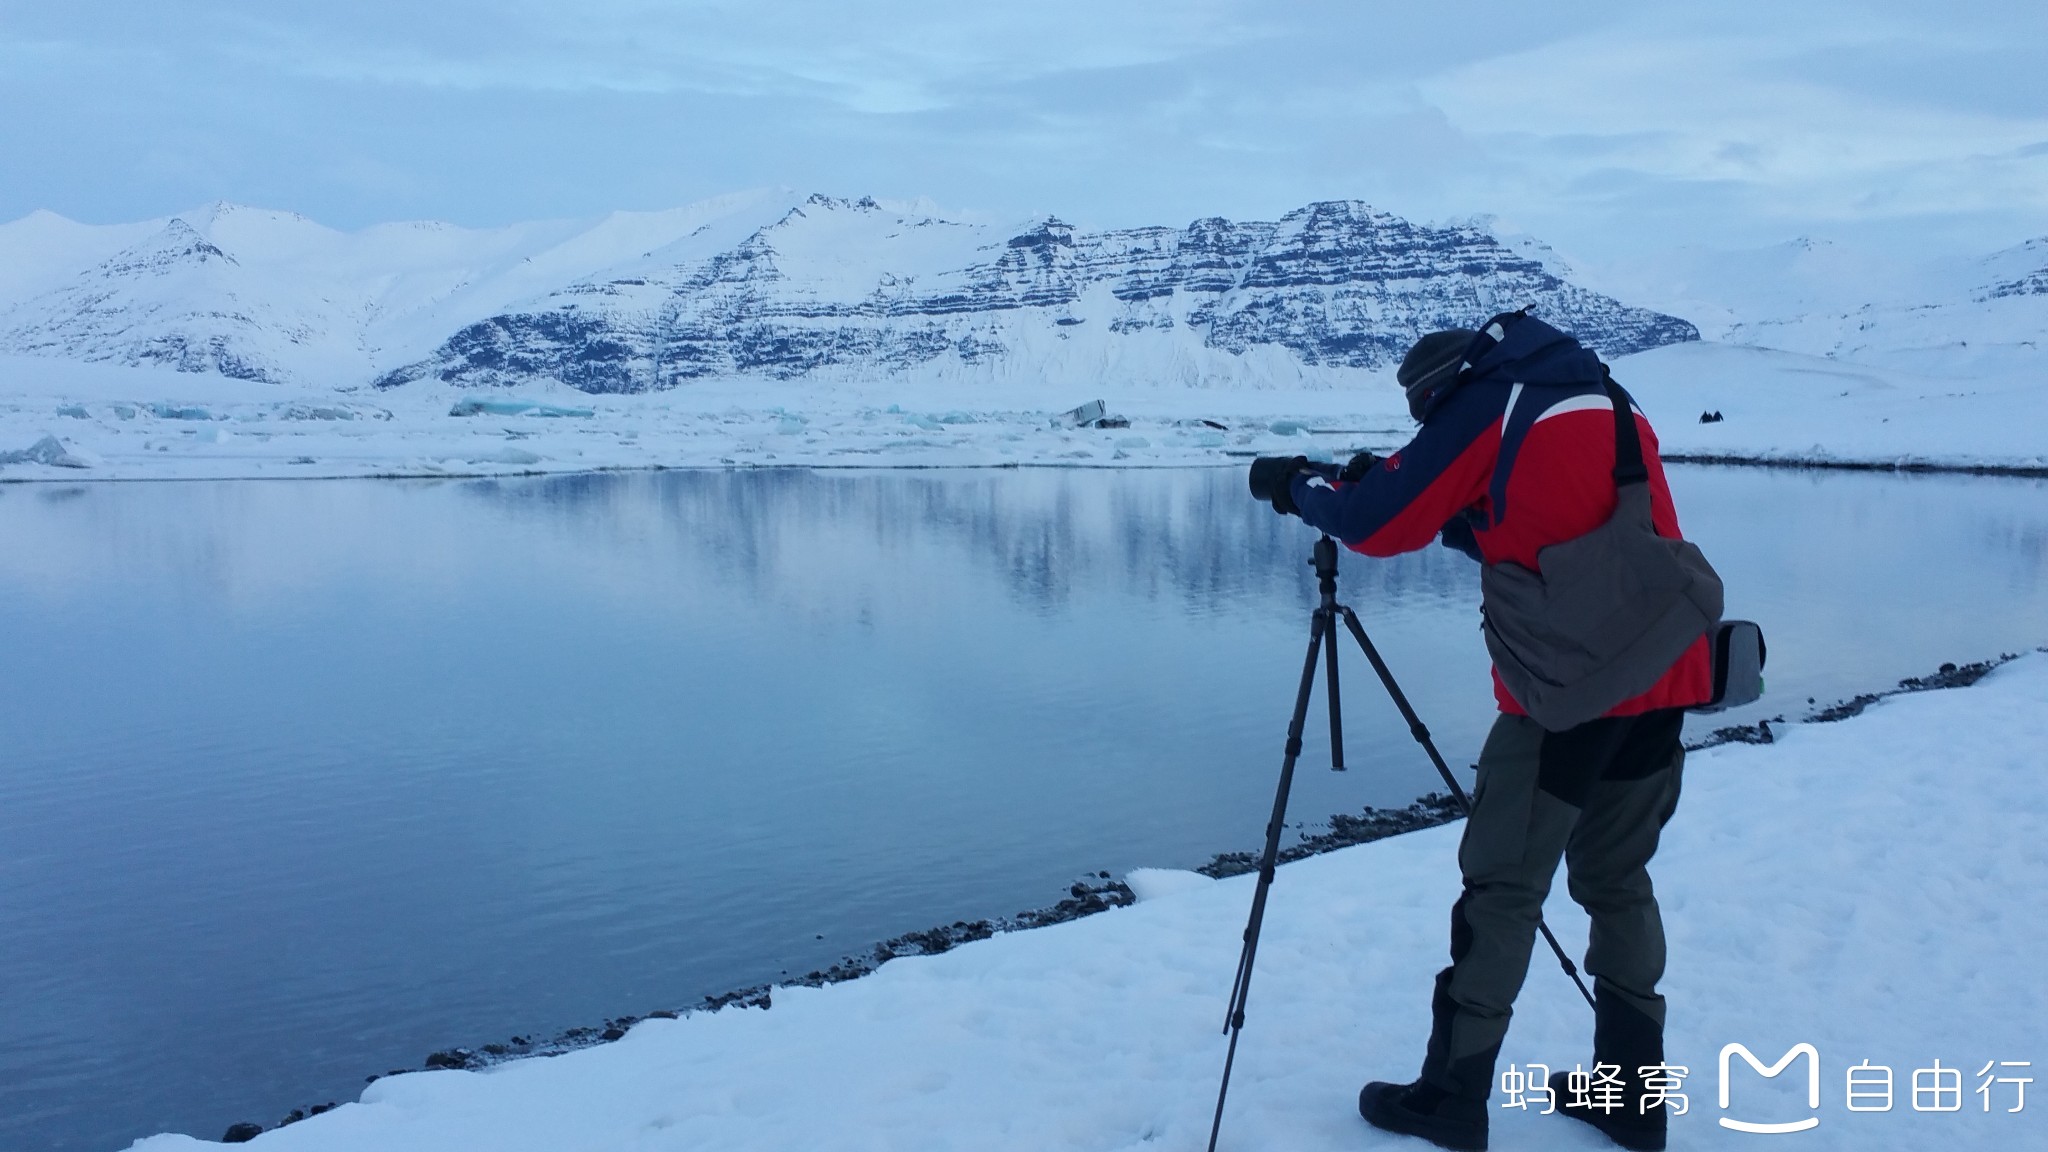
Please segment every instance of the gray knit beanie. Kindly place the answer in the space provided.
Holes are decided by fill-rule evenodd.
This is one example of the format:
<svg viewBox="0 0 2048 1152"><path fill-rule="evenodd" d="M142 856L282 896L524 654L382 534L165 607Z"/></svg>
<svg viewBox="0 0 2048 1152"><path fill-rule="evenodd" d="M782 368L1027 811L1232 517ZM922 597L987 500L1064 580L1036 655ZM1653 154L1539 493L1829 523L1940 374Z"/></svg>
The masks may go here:
<svg viewBox="0 0 2048 1152"><path fill-rule="evenodd" d="M1404 389L1411 414L1418 423L1422 420L1432 397L1455 380L1463 365L1463 355L1477 334L1474 330L1455 328L1432 332L1420 338L1405 356L1397 371L1397 380Z"/></svg>

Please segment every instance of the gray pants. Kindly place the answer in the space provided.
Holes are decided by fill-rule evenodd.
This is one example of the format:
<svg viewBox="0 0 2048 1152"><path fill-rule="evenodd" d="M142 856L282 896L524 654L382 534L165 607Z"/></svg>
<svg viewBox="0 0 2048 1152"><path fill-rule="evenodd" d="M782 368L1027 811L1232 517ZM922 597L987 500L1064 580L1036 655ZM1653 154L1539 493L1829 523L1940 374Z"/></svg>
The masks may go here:
<svg viewBox="0 0 2048 1152"><path fill-rule="evenodd" d="M1422 1078L1455 1095L1484 1101L1492 1085L1494 1063L1529 966L1540 914L1561 857L1567 864L1569 893L1592 917L1584 968L1593 977L1596 997L1595 1060L1620 1065L1632 1081L1636 1067L1662 1062L1663 998L1655 991L1666 961L1663 929L1647 866L1678 800L1682 770L1681 711L1676 709L1595 721L1553 734L1526 717L1500 716L1482 750L1472 809L1458 853L1465 888L1452 913L1451 964L1438 975L1433 1003L1433 1029Z"/></svg>

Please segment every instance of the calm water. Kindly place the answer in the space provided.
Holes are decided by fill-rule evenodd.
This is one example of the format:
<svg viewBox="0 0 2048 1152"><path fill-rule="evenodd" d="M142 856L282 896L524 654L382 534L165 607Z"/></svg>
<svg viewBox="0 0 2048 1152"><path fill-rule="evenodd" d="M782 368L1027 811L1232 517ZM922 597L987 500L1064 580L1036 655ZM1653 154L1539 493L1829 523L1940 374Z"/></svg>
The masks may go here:
<svg viewBox="0 0 2048 1152"><path fill-rule="evenodd" d="M163 1129L216 1138L234 1120L273 1123L294 1105L354 1097L367 1073L417 1065L430 1050L584 1025L810 969L902 931L1051 904L1081 871L1191 865L1259 841L1314 596L1306 529L1249 501L1236 470L670 473L489 482L213 483L0 487L0 1148L108 1148ZM1682 518L1730 582L1730 612L1765 621L1773 646L1767 715L1887 685L1940 664L2048 643L2048 503L2038 482L1677 468ZM1342 584L1455 764L1473 758L1491 713L1470 563L1435 549L1390 563L1347 557ZM1435 779L1356 658L1347 679L1349 774L1333 775L1314 725L1294 812L1303 819L1410 799Z"/></svg>

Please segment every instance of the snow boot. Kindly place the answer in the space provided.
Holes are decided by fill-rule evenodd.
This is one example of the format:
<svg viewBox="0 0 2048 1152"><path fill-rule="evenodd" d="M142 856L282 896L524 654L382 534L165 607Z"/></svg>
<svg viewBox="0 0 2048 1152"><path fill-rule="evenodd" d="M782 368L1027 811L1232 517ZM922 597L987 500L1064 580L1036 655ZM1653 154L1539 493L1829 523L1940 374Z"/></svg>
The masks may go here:
<svg viewBox="0 0 2048 1152"><path fill-rule="evenodd" d="M1377 1081L1366 1084L1359 1095L1360 1114L1373 1126L1392 1132L1417 1136L1441 1147L1462 1152L1486 1152L1488 1123L1484 1101L1458 1097L1421 1079L1405 1085Z"/></svg>
<svg viewBox="0 0 2048 1152"><path fill-rule="evenodd" d="M1551 1074L1547 1083L1558 1113L1587 1123L1604 1134L1617 1145L1632 1152L1663 1152L1667 1142L1667 1111L1661 1104L1642 1115L1636 1108L1636 1101L1642 1096L1639 1088L1624 1095L1625 1105L1611 1112L1590 1106L1572 1104L1569 1086L1570 1072L1559 1071Z"/></svg>

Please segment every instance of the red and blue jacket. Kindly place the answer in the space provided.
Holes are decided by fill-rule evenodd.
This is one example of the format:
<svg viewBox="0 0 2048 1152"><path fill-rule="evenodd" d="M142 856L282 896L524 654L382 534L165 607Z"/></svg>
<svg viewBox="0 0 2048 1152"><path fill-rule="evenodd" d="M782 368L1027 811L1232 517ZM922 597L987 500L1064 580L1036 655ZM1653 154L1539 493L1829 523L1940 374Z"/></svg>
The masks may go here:
<svg viewBox="0 0 2048 1152"><path fill-rule="evenodd" d="M1383 557L1420 549L1437 539L1486 563L1510 561L1540 572L1539 550L1582 535L1607 522L1616 506L1614 412L1603 386L1606 370L1596 356L1565 333L1524 314L1498 316L1474 342L1467 370L1427 400L1416 437L1352 483L1304 475L1291 480L1293 498L1303 520L1363 554ZM1702 703L1711 698L1709 643L1703 635L1649 691L1615 706L1607 715L1620 716ZM1681 538L1653 430L1639 411L1635 413L1651 490L1653 523L1659 536ZM1494 689L1501 712L1525 714L1495 672Z"/></svg>

